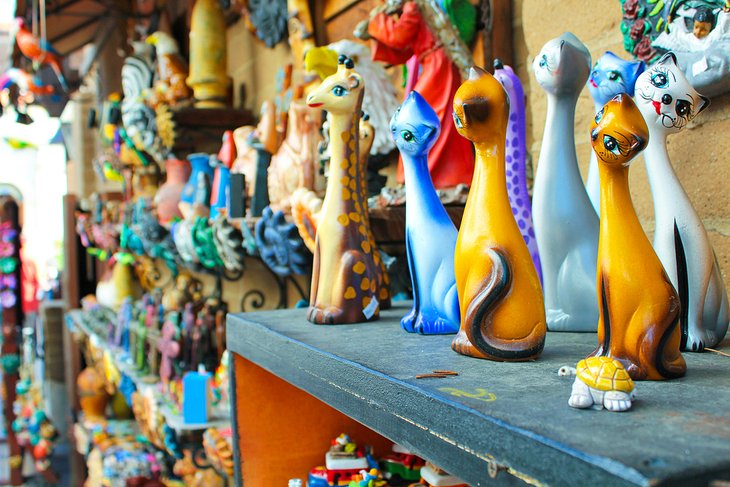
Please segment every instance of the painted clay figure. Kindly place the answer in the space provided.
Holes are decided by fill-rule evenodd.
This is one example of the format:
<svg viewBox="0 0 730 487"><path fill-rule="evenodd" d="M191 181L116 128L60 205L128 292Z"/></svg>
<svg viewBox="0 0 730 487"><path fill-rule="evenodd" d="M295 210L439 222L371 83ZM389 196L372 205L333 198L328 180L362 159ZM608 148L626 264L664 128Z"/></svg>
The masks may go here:
<svg viewBox="0 0 730 487"><path fill-rule="evenodd" d="M542 283L542 274L539 254L533 226L531 200L527 187L526 164L527 149L526 144L525 111L525 96L521 81L510 66L504 66L498 58L494 63L494 75L508 94L510 111L505 148L506 152L505 156L507 187L513 214L529 250L539 278Z"/></svg>
<svg viewBox="0 0 730 487"><path fill-rule="evenodd" d="M185 81L188 75L188 68L187 64L180 54L177 43L171 36L164 32L158 31L147 37L146 42L155 46L157 61L157 71L158 79L155 84L155 94L150 101L153 108L160 102L172 105L191 98L192 94Z"/></svg>
<svg viewBox="0 0 730 487"><path fill-rule="evenodd" d="M587 86L593 100L596 114L617 94L625 93L630 96L634 96L634 85L637 78L646 69L643 61L632 62L623 60L608 50L596 62L592 69ZM597 159L594 151L591 151L590 160L586 185L586 190L596 212L600 217L600 192Z"/></svg>
<svg viewBox="0 0 730 487"><path fill-rule="evenodd" d="M599 221L586 192L578 167L575 149L574 129L575 109L578 97L588 78L591 65L590 55L586 47L571 33L566 33L548 42L534 60L533 67L537 81L547 94L547 119L535 179L532 205L534 226L542 265L544 294L548 327L552 331L595 331L598 318L598 310L595 298L595 275L599 228Z"/></svg>
<svg viewBox="0 0 730 487"><path fill-rule="evenodd" d="M669 52L649 70L640 76L635 86L636 102L649 128L650 140L644 155L651 190L654 202L655 226L653 246L679 296L681 304L680 326L682 335L681 348L688 351L698 351L717 345L724 337L728 328L728 298L713 249L701 220L672 167L666 147L668 135L677 132L709 105L709 100L692 88L679 68L673 55Z"/></svg>
<svg viewBox="0 0 730 487"><path fill-rule="evenodd" d="M657 380L673 378L684 375L686 367L679 350L680 334L678 325L679 311L679 298L644 232L633 206L629 189L629 166L633 158L644 149L649 138L648 128L636 106L628 95L622 94L612 99L597 114L591 128L592 145L599 161L601 188L601 212L597 275L597 300L599 304L598 345L592 356L608 356L620 361L634 380Z"/></svg>
<svg viewBox="0 0 730 487"><path fill-rule="evenodd" d="M324 324L353 323L378 319L381 303L391 302L386 277L380 264L381 258L369 236L367 208L361 189L363 169L358 167L358 130L364 85L362 78L355 72L353 61L342 56L337 73L325 79L307 98L307 104L311 107L326 109L331 115L330 134L331 159L328 185L322 209L322 216L316 238L309 309L307 319L313 323Z"/></svg>
<svg viewBox="0 0 730 487"><path fill-rule="evenodd" d="M442 129L441 134L430 152L429 169L434 186L438 189L462 184L470 185L474 168L474 157L469 143L458 135L450 120L451 103L461 80L458 69L448 57L441 44L433 35L415 2L409 1L404 3L401 14L396 18L383 11L371 19L368 26L368 34L374 39L373 59L391 64L404 64L414 55L418 57L420 62L420 72L414 89L422 95L438 115ZM404 181L403 165L399 164L398 179L400 183Z"/></svg>
<svg viewBox="0 0 730 487"><path fill-rule="evenodd" d="M461 354L494 360L514 361L535 359L541 353L546 335L545 313L540 283L528 249L513 216L507 192L505 172L505 139L509 112L507 94L495 78L479 68L472 68L469 79L463 83L455 95L453 109L454 122L460 134L472 141L476 151L476 167L458 235L454 262L461 314L461 326L451 348Z"/></svg>
<svg viewBox="0 0 730 487"><path fill-rule="evenodd" d="M289 112L287 134L277 153L272 156L270 165L268 169L268 186L270 207L289 213L291 206L290 196L298 188L302 187L310 189L321 194L324 187L324 181L318 170L318 145L321 139L320 131L322 116L322 111L317 108L309 107L300 101L295 100L290 103Z"/></svg>
<svg viewBox="0 0 730 487"><path fill-rule="evenodd" d="M417 91L412 91L393 116L390 123L391 134L401 154L405 172L407 204L406 209L406 248L414 299L411 312L401 319L401 326L405 331L429 334L457 333L460 320L458 297L454 273L454 252L458 233L439 198L428 172L428 152L439 136L440 126L438 116Z"/></svg>
<svg viewBox="0 0 730 487"><path fill-rule="evenodd" d="M608 411L619 412L630 409L634 398L634 383L619 360L603 356L599 357L592 357L579 361L576 367L576 378L572 387L571 395L568 402L571 407L582 409L590 408L600 410L605 407Z"/></svg>
<svg viewBox="0 0 730 487"><path fill-rule="evenodd" d="M664 19L667 23L655 32L651 29L644 34L648 37L656 36L650 45L661 52L670 51L676 56L678 65L691 85L709 97L726 92L730 87L730 10L722 7L722 0L708 0L698 1L678 0L665 3Z"/></svg>

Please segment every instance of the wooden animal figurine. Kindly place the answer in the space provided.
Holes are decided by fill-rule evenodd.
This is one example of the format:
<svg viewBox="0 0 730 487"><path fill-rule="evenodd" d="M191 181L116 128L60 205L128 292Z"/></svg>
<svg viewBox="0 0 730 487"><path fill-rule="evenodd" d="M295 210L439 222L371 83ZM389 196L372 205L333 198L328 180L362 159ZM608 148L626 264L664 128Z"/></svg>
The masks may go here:
<svg viewBox="0 0 730 487"><path fill-rule="evenodd" d="M326 79L308 95L307 103L310 107L326 109L331 115L330 132L330 173L322 209L322 216L316 238L309 308L307 315L309 321L319 324L354 323L378 319L381 303L390 303L390 297L385 274L380 264L382 260L370 236L366 202L361 188L364 171L358 164L359 147L358 132L364 86L364 82L354 69L354 61L342 56L336 73Z"/></svg>
<svg viewBox="0 0 730 487"><path fill-rule="evenodd" d="M176 41L169 35L162 31L158 31L147 37L146 42L155 46L157 59L157 71L158 79L155 84L156 95L152 101L153 106L160 102L172 105L182 101L188 100L193 96L185 82L188 75L188 68L187 64L180 54Z"/></svg>
<svg viewBox="0 0 730 487"><path fill-rule="evenodd" d="M586 47L571 33L566 33L548 42L534 60L533 67L537 81L547 94L547 116L542 145L535 177L532 206L533 218L543 273L543 287L548 327L551 331L595 331L599 311L595 299L595 275L599 228L598 218L591 204L580 176L575 149L574 130L575 108L578 97L588 78L590 70L590 55Z"/></svg>
<svg viewBox="0 0 730 487"><path fill-rule="evenodd" d="M728 299L715 254L701 220L671 165L666 145L668 135L676 133L708 106L709 100L694 90L678 67L672 54L668 53L640 76L635 85L636 102L649 128L650 140L644 155L650 185L654 202L655 226L653 246L679 296L681 304L680 326L681 330L681 349L689 351L701 351L706 347L713 347L723 340L728 328Z"/></svg>
<svg viewBox="0 0 730 487"><path fill-rule="evenodd" d="M505 172L505 139L509 111L507 94L495 78L479 68L474 67L454 97L454 121L459 133L473 142L476 153L476 165L457 240L454 264L461 314L460 330L452 343L452 349L464 355L503 361L529 360L538 357L543 348L546 332L545 314L540 283L528 249L513 216L507 192Z"/></svg>
<svg viewBox="0 0 730 487"><path fill-rule="evenodd" d="M587 86L594 103L596 113L617 94L625 93L630 96L634 96L634 85L638 76L645 70L645 63L641 61L632 62L624 60L607 50L596 62L591 71ZM591 151L590 160L586 185L586 190L596 212L600 217L600 193L597 158L594 151Z"/></svg>
<svg viewBox="0 0 730 487"><path fill-rule="evenodd" d="M61 65L61 55L54 49L52 45L45 40L37 37L26 27L25 22L22 18L18 17L15 20L16 33L15 37L18 47L21 53L32 61L36 66L40 64L47 64L52 68L64 90L68 91L69 88L64 77Z"/></svg>
<svg viewBox="0 0 730 487"><path fill-rule="evenodd" d="M527 150L526 143L525 112L525 94L520 80L510 66L504 66L500 60L496 59L494 63L494 75L508 94L510 111L505 148L506 153L505 157L507 186L512 211L521 233L529 250L539 278L542 283L542 274L539 253L535 236L532 216L531 199L527 188L526 161Z"/></svg>
<svg viewBox="0 0 730 487"><path fill-rule="evenodd" d="M458 233L439 198L428 171L428 152L438 138L440 131L440 122L436 113L418 92L412 91L393 116L390 123L391 134L401 154L405 172L406 192L406 250L414 298L411 312L401 319L401 327L406 331L427 334L457 333L460 321L459 304L454 272L454 252Z"/></svg>
<svg viewBox="0 0 730 487"><path fill-rule="evenodd" d="M575 372L576 378L572 387L571 395L568 402L571 407L582 409L590 408L600 410L604 408L610 411L619 412L630 409L634 398L634 383L620 361L606 356L599 356L586 358L578 362Z"/></svg>
<svg viewBox="0 0 730 487"><path fill-rule="evenodd" d="M617 95L598 112L591 126L592 145L599 162L601 189L601 212L597 275L597 300L599 304L598 346L592 355L597 356L605 355L619 360L634 380L658 380L679 377L685 374L685 363L679 351L680 332L678 327L679 301L677 294L645 234L633 207L629 187L629 166L632 159L646 146L649 135L648 129L635 104L628 95Z"/></svg>

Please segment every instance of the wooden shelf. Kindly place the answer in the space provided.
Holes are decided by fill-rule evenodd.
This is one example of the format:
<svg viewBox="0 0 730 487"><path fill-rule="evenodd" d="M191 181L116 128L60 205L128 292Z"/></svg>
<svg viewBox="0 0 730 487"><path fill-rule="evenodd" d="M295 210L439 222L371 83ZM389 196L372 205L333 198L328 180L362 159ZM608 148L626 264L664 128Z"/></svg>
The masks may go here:
<svg viewBox="0 0 730 487"><path fill-rule="evenodd" d="M714 479L730 479L730 422L727 415L730 399L730 359L710 353L685 355L689 370L685 378L673 381L636 383L637 402L629 413L572 410L567 404L573 379L556 374L561 365L573 365L596 347L596 334L549 333L544 353L538 361L527 363L498 363L460 356L449 349L452 336L425 336L406 334L397 323L409 308L402 304L382 314L379 322L358 325L316 326L305 321L305 310L282 310L228 315L228 349L234 354L233 397L273 404L277 402L240 389L249 382L247 370L255 364L395 442L415 451L473 486L500 484L603 485L706 485ZM249 433L242 428L256 419L244 416L256 414L257 406L242 407L237 401L233 406L239 437ZM458 377L417 380L415 376L437 369L458 371ZM244 451L246 465L267 459L252 458ZM292 412L279 416L285 422Z"/></svg>

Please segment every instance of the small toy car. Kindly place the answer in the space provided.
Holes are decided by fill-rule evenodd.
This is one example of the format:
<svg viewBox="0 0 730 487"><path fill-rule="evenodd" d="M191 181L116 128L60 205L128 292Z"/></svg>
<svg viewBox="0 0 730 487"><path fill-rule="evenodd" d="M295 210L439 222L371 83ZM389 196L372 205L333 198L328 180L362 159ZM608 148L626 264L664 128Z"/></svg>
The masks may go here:
<svg viewBox="0 0 730 487"><path fill-rule="evenodd" d="M421 477L421 469L427 463L423 459L414 454L401 445L394 444L392 448L393 453L381 459L381 469L385 478L389 479L396 476L405 481L418 481Z"/></svg>

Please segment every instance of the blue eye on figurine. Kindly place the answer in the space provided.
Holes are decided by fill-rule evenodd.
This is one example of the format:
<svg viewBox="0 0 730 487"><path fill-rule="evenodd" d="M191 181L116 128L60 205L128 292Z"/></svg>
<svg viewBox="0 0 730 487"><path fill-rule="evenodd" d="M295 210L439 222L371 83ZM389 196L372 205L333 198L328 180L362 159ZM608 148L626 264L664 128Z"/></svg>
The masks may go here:
<svg viewBox="0 0 730 487"><path fill-rule="evenodd" d="M392 117L390 124L394 140L402 156L406 187L406 250L414 297L412 311L401 319L401 326L405 331L426 334L439 334L456 333L459 328L460 318L454 271L454 251L458 233L436 193L428 168L428 153L440 134L440 124L437 114L418 92L412 91L405 101Z"/></svg>

